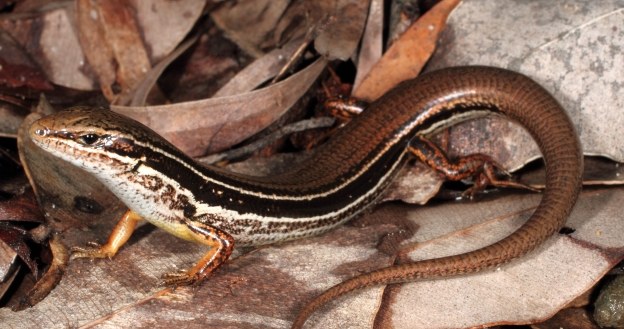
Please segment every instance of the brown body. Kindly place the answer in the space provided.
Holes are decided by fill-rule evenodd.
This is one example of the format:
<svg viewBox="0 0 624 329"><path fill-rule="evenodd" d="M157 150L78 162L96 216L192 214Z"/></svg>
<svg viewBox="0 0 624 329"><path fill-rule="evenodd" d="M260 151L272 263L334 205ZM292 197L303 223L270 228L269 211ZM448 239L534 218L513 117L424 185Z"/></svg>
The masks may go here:
<svg viewBox="0 0 624 329"><path fill-rule="evenodd" d="M465 120L492 114L504 116L519 123L529 131L539 146L546 164L546 186L541 203L527 222L511 235L497 243L469 253L385 268L347 280L325 292L304 308L292 327L299 328L313 311L326 302L349 291L370 285L394 283L473 272L503 263L527 253L561 228L575 203L581 184L582 160L581 149L573 126L565 112L551 95L528 77L506 70L484 67L462 67L436 71L399 85L351 121L307 161L275 176L267 177L244 176L197 164L143 125L112 112L75 109L36 122L31 128L33 140L44 149L91 172L118 196L132 211L124 218L105 246L94 250L79 250L79 257L111 257L128 238L137 220L143 218L177 236L211 246L211 250L188 272L170 276L172 284L189 284L202 280L228 258L235 244L253 245L303 237L324 232L351 218L372 205L397 172L407 155L412 153L453 180L475 175L479 184L492 183L495 164L483 155L470 156L453 164L438 154L424 138L444 128Z"/></svg>

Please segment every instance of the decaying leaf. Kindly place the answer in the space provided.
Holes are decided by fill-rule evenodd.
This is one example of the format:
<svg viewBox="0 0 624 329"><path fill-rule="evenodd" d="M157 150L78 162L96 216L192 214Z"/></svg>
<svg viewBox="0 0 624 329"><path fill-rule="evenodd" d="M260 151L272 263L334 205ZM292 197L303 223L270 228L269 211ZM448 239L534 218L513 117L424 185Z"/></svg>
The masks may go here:
<svg viewBox="0 0 624 329"><path fill-rule="evenodd" d="M251 91L279 73L279 72L287 63L292 55L300 45L301 40L296 40L266 54L254 61L238 73L214 94L214 98L229 96Z"/></svg>

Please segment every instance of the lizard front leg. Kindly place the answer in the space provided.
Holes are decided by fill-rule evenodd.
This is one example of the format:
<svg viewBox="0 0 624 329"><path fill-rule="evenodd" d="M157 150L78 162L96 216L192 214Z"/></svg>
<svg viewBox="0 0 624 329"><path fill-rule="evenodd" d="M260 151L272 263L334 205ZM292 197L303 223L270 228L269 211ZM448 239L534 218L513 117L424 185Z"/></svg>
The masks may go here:
<svg viewBox="0 0 624 329"><path fill-rule="evenodd" d="M88 248L73 247L72 252L71 259L82 258L112 258L117 252L127 241L135 230L137 223L143 218L131 210L128 210L117 223L109 236L107 243L100 246L95 243L90 243L94 247Z"/></svg>
<svg viewBox="0 0 624 329"><path fill-rule="evenodd" d="M181 222L185 227L184 233L189 240L209 246L210 250L191 268L181 272L164 274L165 284L174 286L195 284L200 282L208 276L229 258L234 248L234 240L232 236L225 232L208 225L192 220L186 219Z"/></svg>

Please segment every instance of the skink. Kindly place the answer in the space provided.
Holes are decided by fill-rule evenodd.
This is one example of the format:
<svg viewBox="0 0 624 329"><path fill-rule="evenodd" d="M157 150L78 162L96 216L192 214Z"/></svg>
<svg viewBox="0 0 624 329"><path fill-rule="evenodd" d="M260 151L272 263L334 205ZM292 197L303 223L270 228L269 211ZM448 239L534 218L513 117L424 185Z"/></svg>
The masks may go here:
<svg viewBox="0 0 624 329"><path fill-rule="evenodd" d="M527 222L511 235L492 245L464 254L389 267L352 278L329 289L307 305L294 321L293 328L301 328L307 317L324 303L350 291L371 285L395 283L474 272L504 263L529 252L561 228L576 201L581 186L582 158L581 148L573 125L562 108L550 94L529 78L507 70L487 67L458 67L432 72L401 84L372 104L317 150L310 159L282 173L268 177L252 177L198 164L142 124L110 111L78 107L38 120L30 128L31 139L43 149L90 172L109 188L130 210L117 225L106 244L99 248L77 250L77 257L112 257L128 238L138 220L143 219L179 237L210 246L210 250L195 266L185 272L168 275L169 283L190 284L201 280L229 258L234 246L258 245L320 234L352 218L374 203L412 151L423 155L415 145L422 139L458 122L491 114L503 115L525 127L538 144L546 164L546 185L541 202Z"/></svg>

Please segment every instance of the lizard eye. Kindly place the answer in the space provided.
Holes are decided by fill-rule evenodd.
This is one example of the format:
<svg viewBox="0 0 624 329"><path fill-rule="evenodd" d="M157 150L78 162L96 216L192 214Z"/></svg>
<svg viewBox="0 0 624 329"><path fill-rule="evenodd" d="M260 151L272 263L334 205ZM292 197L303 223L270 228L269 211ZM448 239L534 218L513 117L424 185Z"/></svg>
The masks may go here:
<svg viewBox="0 0 624 329"><path fill-rule="evenodd" d="M96 134L86 134L79 136L77 140L81 143L85 145L92 145L96 143L100 138L100 136Z"/></svg>

